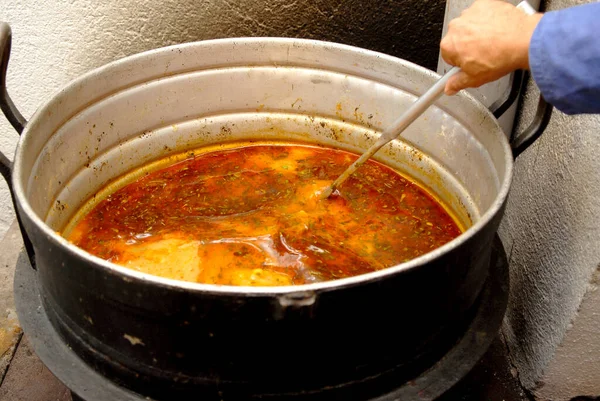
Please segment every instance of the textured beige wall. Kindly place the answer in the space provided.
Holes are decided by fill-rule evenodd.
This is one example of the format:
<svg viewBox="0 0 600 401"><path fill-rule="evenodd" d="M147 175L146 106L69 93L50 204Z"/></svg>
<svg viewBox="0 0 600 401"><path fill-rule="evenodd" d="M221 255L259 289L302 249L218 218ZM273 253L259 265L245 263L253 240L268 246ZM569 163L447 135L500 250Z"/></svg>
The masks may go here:
<svg viewBox="0 0 600 401"><path fill-rule="evenodd" d="M367 3L356 0L169 0L163 1L141 0L106 0L102 1L82 0L0 0L0 20L9 22L13 30L13 54L9 68L8 81L9 93L25 117L29 118L44 100L72 79L91 69L127 55L171 44L221 37L248 36L274 36L301 37L334 41L368 48L405 58L435 70L444 11L445 0L374 0ZM0 238L14 217L5 184L0 181ZM0 117L0 149L12 157L17 139L16 135L5 119Z"/></svg>
<svg viewBox="0 0 600 401"><path fill-rule="evenodd" d="M569 401L577 397L589 397L597 400L600 393L600 268L594 274L582 303L579 308L576 318L573 320L550 362L546 367L543 375L534 392L540 400Z"/></svg>
<svg viewBox="0 0 600 401"><path fill-rule="evenodd" d="M505 217L499 230L510 258L511 295L504 328L513 360L522 383L542 400L563 401L579 396L600 396L600 293L597 289L600 282L600 161L597 155L600 148L600 116L580 116L570 117L556 111L546 133L516 161L514 179ZM518 117L517 133L531 122L539 94L536 87L530 83L526 95L526 100ZM474 0L449 0L447 15L451 18L459 15ZM497 82L472 92L486 104L491 104L488 98L499 90ZM550 10L591 2L572 0L549 0L542 3ZM440 58L438 73L445 65ZM539 7L539 1L529 1L535 7ZM511 126L508 120L502 127ZM519 0L510 0L514 5Z"/></svg>
<svg viewBox="0 0 600 401"><path fill-rule="evenodd" d="M530 389L537 389L541 399L561 400L580 395L600 395L600 381L594 382L596 394L584 394L583 384L575 381L575 377L593 379L587 372L594 370L600 373L600 303L578 310L591 280L592 275L600 263L600 169L600 115L567 116L556 110L548 128L535 144L517 159L513 184L505 216L500 231L510 257L511 296L504 327L512 357L523 384ZM530 84L526 103L521 114L519 129L531 121L537 97L537 88ZM558 9L589 1L553 0L546 3L548 9ZM570 334L589 343L577 349L570 343ZM565 360L561 358L571 354L570 363L557 370ZM543 386L552 386L554 393L539 392ZM573 395L566 398L558 396L557 390ZM582 337L572 330L579 330L590 333Z"/></svg>

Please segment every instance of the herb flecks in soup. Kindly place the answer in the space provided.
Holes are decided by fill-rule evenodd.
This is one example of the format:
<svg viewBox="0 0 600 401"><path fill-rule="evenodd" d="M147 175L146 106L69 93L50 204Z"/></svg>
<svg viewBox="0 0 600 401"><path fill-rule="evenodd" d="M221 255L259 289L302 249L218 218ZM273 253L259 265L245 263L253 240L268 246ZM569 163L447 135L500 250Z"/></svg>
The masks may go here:
<svg viewBox="0 0 600 401"><path fill-rule="evenodd" d="M460 234L458 225L439 203L421 188L386 166L371 160L346 181L337 195L322 201L316 195L356 159L356 155L340 150L299 145L259 144L201 154L150 173L116 191L100 202L79 222L68 236L73 243L92 254L123 266L150 274L174 279L212 284L260 286L307 284L358 275L386 268L422 255L448 242Z"/></svg>

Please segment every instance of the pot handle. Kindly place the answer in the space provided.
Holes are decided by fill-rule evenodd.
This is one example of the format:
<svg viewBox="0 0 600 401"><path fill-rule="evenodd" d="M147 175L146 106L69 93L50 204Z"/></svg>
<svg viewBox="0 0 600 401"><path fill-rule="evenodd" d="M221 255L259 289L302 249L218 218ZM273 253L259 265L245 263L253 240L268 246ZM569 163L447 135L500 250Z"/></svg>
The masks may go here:
<svg viewBox="0 0 600 401"><path fill-rule="evenodd" d="M517 157L541 136L548 124L552 115L553 107L543 98L542 94L540 94L536 111L534 118L531 124L521 133L513 136L510 144L513 152L513 158ZM532 15L536 13L536 11L527 1L523 1L516 6L527 14ZM523 72L521 72L521 81L519 84L519 89L525 81Z"/></svg>
<svg viewBox="0 0 600 401"><path fill-rule="evenodd" d="M276 320L285 320L289 321L293 320L296 321L312 317L317 297L317 294L313 292L308 291L306 292L300 292L285 294L278 297L275 302L275 307L273 313L273 318Z"/></svg>
<svg viewBox="0 0 600 401"><path fill-rule="evenodd" d="M492 112L496 119L499 119L512 105L516 101L518 97L524 81L524 70L515 70L510 76L510 82L509 87L505 92L501 98L488 107L491 112ZM527 15L534 15L537 11L526 1L521 1L516 7Z"/></svg>
<svg viewBox="0 0 600 401"><path fill-rule="evenodd" d="M516 70L511 74L510 79L510 85L500 99L499 99L491 105L490 104L489 109L493 114L496 119L499 119L512 105L517 99L520 93L523 84L524 72L521 70Z"/></svg>
<svg viewBox="0 0 600 401"><path fill-rule="evenodd" d="M15 106L7 92L6 79L8 64L10 55L12 35L10 26L4 22L0 22L0 95L0 107L8 120L18 133L21 134L27 122L25 119Z"/></svg>
<svg viewBox="0 0 600 401"><path fill-rule="evenodd" d="M552 114L553 106L546 102L542 95L540 95L536 112L532 123L521 133L513 136L511 140L511 146L513 154L513 159L517 157L526 149L539 138L547 126ZM509 87L501 99L492 104L489 108L493 115L498 119L508 110L518 97L523 86L526 81L524 70L517 70L511 76L511 82ZM516 6L526 14L531 15L535 14L536 10L526 1L522 1Z"/></svg>
<svg viewBox="0 0 600 401"><path fill-rule="evenodd" d="M0 22L0 108L11 124L19 134L23 131L26 121L17 109L8 94L6 84L6 76L11 47L11 28L6 22ZM0 173L6 181L12 193L12 188L10 176L11 164L9 159L4 154L0 152Z"/></svg>
<svg viewBox="0 0 600 401"><path fill-rule="evenodd" d="M553 107L540 95L536 112L532 123L522 132L513 136L510 143L513 153L513 158L517 158L520 154L539 138L544 131L548 124L552 115ZM498 119L508 110L519 95L521 88L526 81L524 72L519 70L512 73L511 86L500 100L491 105L489 108L492 113Z"/></svg>
<svg viewBox="0 0 600 401"><path fill-rule="evenodd" d="M11 47L12 35L10 26L4 22L0 22L0 107L6 117L18 133L21 134L27 122L15 106L7 92L6 80L6 76ZM16 200L11 179L11 161L0 151L0 173L6 181L8 185L22 236L31 265L35 270L35 258L32 244L24 228L16 206Z"/></svg>

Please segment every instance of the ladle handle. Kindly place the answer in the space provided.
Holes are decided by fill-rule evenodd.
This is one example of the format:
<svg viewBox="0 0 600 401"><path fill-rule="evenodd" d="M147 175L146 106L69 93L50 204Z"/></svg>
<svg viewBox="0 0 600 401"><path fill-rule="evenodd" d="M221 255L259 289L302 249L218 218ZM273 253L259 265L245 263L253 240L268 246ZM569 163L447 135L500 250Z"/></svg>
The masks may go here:
<svg viewBox="0 0 600 401"><path fill-rule="evenodd" d="M534 15L537 11L526 1L521 1L516 7L524 12L525 14L530 15Z"/></svg>
<svg viewBox="0 0 600 401"><path fill-rule="evenodd" d="M381 136L377 142L380 145L377 150L400 135L406 128L440 98L449 79L462 70L458 67L454 66L447 72L429 89L412 104L407 111L396 120L392 124ZM521 1L516 7L528 15L533 15L537 11L526 1Z"/></svg>
<svg viewBox="0 0 600 401"><path fill-rule="evenodd" d="M340 186L360 167L372 156L384 146L396 138L414 121L421 115L443 94L446 83L449 79L460 71L460 67L454 67L445 74L421 96L403 113L383 132L374 144L353 163L329 186L319 193L320 199L326 199Z"/></svg>
<svg viewBox="0 0 600 401"><path fill-rule="evenodd" d="M453 67L447 72L431 87L413 103L411 105L406 112L402 113L400 117L394 121L390 127L383 133L381 141L385 140L386 143L396 138L415 120L440 98L449 79L462 70L458 67Z"/></svg>

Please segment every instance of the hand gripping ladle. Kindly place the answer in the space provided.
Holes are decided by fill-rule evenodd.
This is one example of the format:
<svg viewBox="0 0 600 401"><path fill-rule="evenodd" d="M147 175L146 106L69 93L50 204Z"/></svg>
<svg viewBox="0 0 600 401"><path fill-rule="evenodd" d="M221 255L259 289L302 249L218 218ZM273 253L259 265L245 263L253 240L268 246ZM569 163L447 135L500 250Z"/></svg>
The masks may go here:
<svg viewBox="0 0 600 401"><path fill-rule="evenodd" d="M351 175L383 146L395 139L414 121L430 107L443 93L447 81L461 70L459 67L454 67L446 73L429 89L412 104L405 113L397 119L383 132L375 143L352 164L329 186L320 192L319 197L322 199L326 199ZM522 1L517 7L528 15L532 15L536 13L535 9L526 1Z"/></svg>

